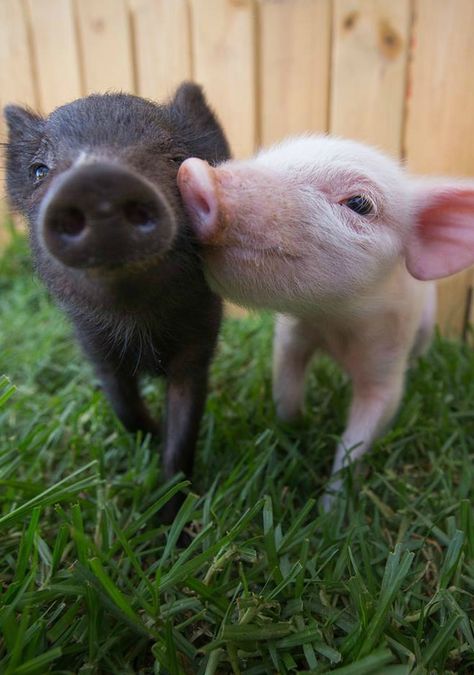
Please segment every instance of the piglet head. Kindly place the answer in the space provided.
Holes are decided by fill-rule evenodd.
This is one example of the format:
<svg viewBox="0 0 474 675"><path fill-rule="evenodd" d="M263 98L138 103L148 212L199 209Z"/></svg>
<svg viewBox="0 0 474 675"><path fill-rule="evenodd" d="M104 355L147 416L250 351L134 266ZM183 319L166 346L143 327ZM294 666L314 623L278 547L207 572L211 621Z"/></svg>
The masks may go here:
<svg viewBox="0 0 474 675"><path fill-rule="evenodd" d="M183 163L178 176L179 187L203 251L209 281L217 292L244 306L268 307L282 312L315 307L335 307L382 276L394 263L402 249L402 231L408 227L409 206L402 197L404 190L404 174L396 164L371 149L353 142L325 137L304 137L287 141L246 161L230 161L213 168L200 160L190 159Z"/></svg>
<svg viewBox="0 0 474 675"><path fill-rule="evenodd" d="M443 182L414 180L393 160L374 149L357 142L324 136L291 139L246 161L230 161L213 168L201 160L190 159L183 163L178 176L178 183L197 237L202 245L208 280L218 293L244 306L264 307L287 313L314 313L316 307L324 311L350 311L351 303L358 302L367 290L375 288L405 256L409 272L424 280L450 274L474 261L474 200L472 187L446 186Z"/></svg>

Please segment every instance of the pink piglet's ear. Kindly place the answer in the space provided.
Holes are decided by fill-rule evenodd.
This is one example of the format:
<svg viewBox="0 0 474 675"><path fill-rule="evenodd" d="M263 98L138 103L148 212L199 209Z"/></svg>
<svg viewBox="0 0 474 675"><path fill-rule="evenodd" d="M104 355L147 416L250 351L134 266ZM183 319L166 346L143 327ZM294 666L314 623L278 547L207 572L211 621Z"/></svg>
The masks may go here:
<svg viewBox="0 0 474 675"><path fill-rule="evenodd" d="M474 263L474 183L433 180L427 180L418 182L415 187L415 223L406 247L406 265L409 272L416 278L422 280L436 279L448 276L465 269Z"/></svg>

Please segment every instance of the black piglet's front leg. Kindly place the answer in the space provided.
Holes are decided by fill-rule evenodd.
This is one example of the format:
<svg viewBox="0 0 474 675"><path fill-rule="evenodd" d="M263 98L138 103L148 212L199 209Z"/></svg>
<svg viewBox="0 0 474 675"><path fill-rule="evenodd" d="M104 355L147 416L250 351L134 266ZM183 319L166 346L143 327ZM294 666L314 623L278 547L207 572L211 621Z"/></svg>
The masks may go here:
<svg viewBox="0 0 474 675"><path fill-rule="evenodd" d="M200 424L204 409L207 391L208 366L197 369L191 367L190 372L169 377L167 385L166 404L165 437L163 456L164 476L168 479L181 472L189 479L192 475L195 452L199 432ZM172 522L184 499L183 494L177 494L167 504L161 516L165 522Z"/></svg>
<svg viewBox="0 0 474 675"><path fill-rule="evenodd" d="M115 413L127 430L133 432L139 431L159 435L159 424L150 415L139 390L138 377L123 371L111 369L105 365L95 367L105 393Z"/></svg>
<svg viewBox="0 0 474 675"><path fill-rule="evenodd" d="M139 388L139 379L133 360L127 359L127 352L120 346L113 351L110 347L110 336L92 329L87 324L76 321L75 324L77 336L84 352L92 364L105 394L115 413L127 430L133 433L139 431L156 435L160 434L160 425L151 416L144 401Z"/></svg>

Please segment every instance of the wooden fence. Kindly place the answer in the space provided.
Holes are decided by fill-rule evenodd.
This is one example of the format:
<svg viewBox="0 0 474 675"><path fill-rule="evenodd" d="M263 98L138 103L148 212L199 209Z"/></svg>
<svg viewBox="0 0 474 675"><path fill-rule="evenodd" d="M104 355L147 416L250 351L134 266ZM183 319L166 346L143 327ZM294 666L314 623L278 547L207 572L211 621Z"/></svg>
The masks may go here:
<svg viewBox="0 0 474 675"><path fill-rule="evenodd" d="M286 135L307 130L326 131L371 142L405 160L411 171L435 174L474 175L474 0L0 0L0 103L24 102L46 113L58 105L92 91L123 90L160 100L169 95L180 81L189 77L203 84L211 102L221 116L236 156L243 156ZM440 284L440 320L445 330L459 335L470 310L468 304L474 276L470 270Z"/></svg>

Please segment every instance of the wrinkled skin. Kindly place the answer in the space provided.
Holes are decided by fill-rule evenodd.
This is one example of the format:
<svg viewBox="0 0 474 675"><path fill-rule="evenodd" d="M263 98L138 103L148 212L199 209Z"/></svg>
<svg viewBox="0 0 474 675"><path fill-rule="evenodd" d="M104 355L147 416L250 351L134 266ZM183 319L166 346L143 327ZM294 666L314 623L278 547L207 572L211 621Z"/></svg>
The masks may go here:
<svg viewBox="0 0 474 675"><path fill-rule="evenodd" d="M113 408L127 430L157 433L159 427L146 408L139 389L139 378L143 372L166 377L166 415L163 458L166 477L181 471L191 476L196 440L206 397L208 370L221 321L221 301L208 287L202 272L194 238L176 184L177 170L184 159L194 154L213 163L230 157L227 142L198 85L183 83L170 103L161 106L134 96L122 94L95 95L66 104L45 118L13 105L5 110L9 131L7 150L7 185L11 205L27 218L32 252L38 274L73 323L80 344L91 361ZM56 238L56 249L48 237L48 203L63 199L67 182L69 206L99 209L94 184L98 195L106 178L109 202L114 204L133 182L153 198L158 213L154 237L138 244L141 225L135 229L114 210L107 220L87 223L87 232L99 236L91 244L93 255L61 257L58 251L71 233L71 222ZM55 208L55 227L61 228L61 211ZM89 173L97 169L99 178L87 182ZM166 517L171 518L179 503L177 498ZM50 168L44 177L39 167Z"/></svg>
<svg viewBox="0 0 474 675"><path fill-rule="evenodd" d="M196 158L187 160L182 166L177 179L197 235L203 246L208 279L215 291L244 306L273 309L278 312L275 332L273 393L278 415L289 422L301 412L304 396L304 380L307 367L316 350L326 350L352 378L353 394L347 425L335 454L333 474L365 453L395 415L403 393L404 377L410 355L421 353L428 345L435 317L435 285L418 281L445 277L474 263L474 183L466 181L412 178L392 159L363 144L337 138L307 136L286 141L245 161L231 161L214 168ZM332 483L335 490L341 486L339 477ZM328 507L332 499L327 495L324 504Z"/></svg>

